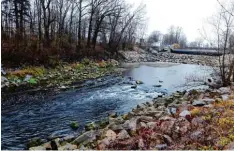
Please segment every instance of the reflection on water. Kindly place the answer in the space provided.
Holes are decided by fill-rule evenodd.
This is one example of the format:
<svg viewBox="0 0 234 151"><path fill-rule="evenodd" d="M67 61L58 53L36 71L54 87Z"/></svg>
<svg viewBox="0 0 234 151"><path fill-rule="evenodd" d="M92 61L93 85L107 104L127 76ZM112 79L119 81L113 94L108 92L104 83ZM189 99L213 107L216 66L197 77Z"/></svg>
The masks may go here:
<svg viewBox="0 0 234 151"><path fill-rule="evenodd" d="M61 93L57 95L53 96L39 97L28 97L27 102L16 105L10 105L2 107L2 122L1 137L2 149L23 149L25 144L30 138L37 137L47 138L51 133L63 135L73 133L69 126L71 121L78 121L80 128L76 131L79 132L83 129L85 124L89 122L99 120L107 116L107 113L113 111L121 114L129 111L138 104L151 100L156 97L160 92L169 93L177 90L176 86L186 83L185 77L194 74L201 77L208 75L204 71L205 67L201 67L194 65L177 65L161 66L152 64L154 65L140 65L136 68L130 68L124 72L123 77L109 77L103 82L96 82L95 86L91 87L85 87L81 89ZM130 80L129 76L136 80L140 80L144 82L144 84L140 85L135 89L131 88L131 83L134 82ZM158 84L162 84L161 88L155 87L153 86ZM20 98L20 96L12 98L16 100Z"/></svg>

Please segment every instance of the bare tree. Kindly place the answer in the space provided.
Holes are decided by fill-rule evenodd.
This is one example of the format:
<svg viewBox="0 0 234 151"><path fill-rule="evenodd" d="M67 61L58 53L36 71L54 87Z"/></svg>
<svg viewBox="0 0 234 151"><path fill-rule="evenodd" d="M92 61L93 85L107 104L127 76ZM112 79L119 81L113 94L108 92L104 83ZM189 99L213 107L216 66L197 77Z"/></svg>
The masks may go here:
<svg viewBox="0 0 234 151"><path fill-rule="evenodd" d="M151 44L157 42L159 42L162 35L161 32L157 31L153 31L148 38L148 43Z"/></svg>
<svg viewBox="0 0 234 151"><path fill-rule="evenodd" d="M166 45L171 45L176 43L180 45L180 47L184 48L185 46L186 48L187 43L187 39L185 34L183 32L182 28L180 27L169 26L171 27L169 28L167 33L163 36L163 44Z"/></svg>
<svg viewBox="0 0 234 151"><path fill-rule="evenodd" d="M232 54L230 54L231 50L232 50L233 40L233 35L232 35L234 27L234 16L232 15L234 11L234 3L229 3L228 7L220 3L221 9L220 7L220 11L217 14L212 16L212 17L209 21L210 25L212 25L214 32L215 37L213 43L215 43L217 48L218 48L218 52L222 53L222 57L221 55L218 60L218 65L216 64L213 66L218 66L218 74L220 75L222 82L224 86L229 85L231 81L234 81L234 76L233 78L234 72L234 58Z"/></svg>

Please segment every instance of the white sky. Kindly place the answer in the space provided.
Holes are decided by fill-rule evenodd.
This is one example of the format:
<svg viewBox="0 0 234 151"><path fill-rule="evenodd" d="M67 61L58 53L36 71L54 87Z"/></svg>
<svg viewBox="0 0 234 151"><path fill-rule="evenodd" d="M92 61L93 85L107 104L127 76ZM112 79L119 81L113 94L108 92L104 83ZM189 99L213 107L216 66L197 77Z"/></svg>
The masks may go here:
<svg viewBox="0 0 234 151"><path fill-rule="evenodd" d="M172 25L179 26L183 28L183 30L187 37L188 41L192 41L196 39L197 38L201 37L199 32L198 29L202 29L203 25L207 23L207 18L211 16L215 13L217 8L218 4L216 0L128 0L130 4L131 3L135 5L133 6L137 6L141 4L146 4L146 9L147 13L148 23L147 35L153 31L156 30L163 32L161 33L166 33L167 29Z"/></svg>

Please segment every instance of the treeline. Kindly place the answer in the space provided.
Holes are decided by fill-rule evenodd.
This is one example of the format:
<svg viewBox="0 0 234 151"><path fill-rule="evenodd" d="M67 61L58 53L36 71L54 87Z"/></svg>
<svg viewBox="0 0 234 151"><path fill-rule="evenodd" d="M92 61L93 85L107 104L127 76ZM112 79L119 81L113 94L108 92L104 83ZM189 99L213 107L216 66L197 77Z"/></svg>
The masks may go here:
<svg viewBox="0 0 234 151"><path fill-rule="evenodd" d="M133 10L132 5L130 5L123 0L31 0L2 0L1 4L1 12L2 50L2 62L21 63L47 63L52 58L56 58L77 59L86 56L103 56L104 53L112 57L116 54L118 50L130 47L135 43L138 36L138 31L141 30L144 22L144 5L142 5Z"/></svg>
<svg viewBox="0 0 234 151"><path fill-rule="evenodd" d="M148 38L147 42L148 42L149 45L151 45L156 42L161 42L161 45L166 46L174 44L179 44L181 48L185 48L187 45L187 38L183 31L182 27L176 26L178 27L172 26L170 26L167 32L168 33L163 34L159 31L153 31Z"/></svg>

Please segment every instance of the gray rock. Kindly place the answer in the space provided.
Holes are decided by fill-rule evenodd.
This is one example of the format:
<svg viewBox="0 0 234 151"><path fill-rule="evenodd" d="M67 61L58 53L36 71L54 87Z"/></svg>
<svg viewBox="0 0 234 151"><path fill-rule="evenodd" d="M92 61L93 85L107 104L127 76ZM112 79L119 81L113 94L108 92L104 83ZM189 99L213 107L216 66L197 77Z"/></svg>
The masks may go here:
<svg viewBox="0 0 234 151"><path fill-rule="evenodd" d="M229 99L229 95L227 94L223 94L225 95L221 95L223 101L227 101Z"/></svg>
<svg viewBox="0 0 234 151"><path fill-rule="evenodd" d="M139 80L138 81L137 79L136 84L143 84L143 82Z"/></svg>
<svg viewBox="0 0 234 151"><path fill-rule="evenodd" d="M110 129L114 131L118 131L123 130L123 126L121 125L111 124L109 127Z"/></svg>
<svg viewBox="0 0 234 151"><path fill-rule="evenodd" d="M201 100L194 100L192 104L194 106L203 106L207 104L203 101Z"/></svg>
<svg viewBox="0 0 234 151"><path fill-rule="evenodd" d="M117 135L117 139L123 140L124 139L130 138L130 136L126 130L121 130L119 134Z"/></svg>
<svg viewBox="0 0 234 151"><path fill-rule="evenodd" d="M68 141L69 142L75 138L75 136L71 134L72 135L68 135L62 138L61 137L61 141Z"/></svg>
<svg viewBox="0 0 234 151"><path fill-rule="evenodd" d="M155 128L157 123L155 122L149 122L146 124L148 128L153 129Z"/></svg>
<svg viewBox="0 0 234 151"><path fill-rule="evenodd" d="M210 104L216 101L214 100L216 99L212 99L206 98L207 99L203 99L201 100L207 103Z"/></svg>
<svg viewBox="0 0 234 151"><path fill-rule="evenodd" d="M197 141L196 142L200 140L200 142L205 131L203 130L205 129L201 129L199 130L198 130L194 132L190 135L190 137L193 141ZM204 138L203 137L203 139L204 139Z"/></svg>
<svg viewBox="0 0 234 151"><path fill-rule="evenodd" d="M182 111L179 115L179 116L184 117L188 116L189 115L190 117L191 113L187 110Z"/></svg>
<svg viewBox="0 0 234 151"><path fill-rule="evenodd" d="M205 105L204 107L209 108L215 107L211 104L207 104L209 105Z"/></svg>
<svg viewBox="0 0 234 151"><path fill-rule="evenodd" d="M38 146L36 147L32 147L28 149L32 151L42 150L46 150L47 149L43 146Z"/></svg>
<svg viewBox="0 0 234 151"><path fill-rule="evenodd" d="M140 122L137 126L137 129L146 128L147 126L144 122Z"/></svg>
<svg viewBox="0 0 234 151"><path fill-rule="evenodd" d="M136 89L137 87L137 85L132 85L131 88Z"/></svg>
<svg viewBox="0 0 234 151"><path fill-rule="evenodd" d="M71 143L66 143L66 144L58 148L58 150L73 150L77 149L77 145L69 144Z"/></svg>
<svg viewBox="0 0 234 151"><path fill-rule="evenodd" d="M132 119L125 121L125 123L123 125L124 129L134 131L136 131L137 127L137 122L138 118L132 118Z"/></svg>
<svg viewBox="0 0 234 151"><path fill-rule="evenodd" d="M169 110L167 110L169 114L173 115L176 114L177 108L171 107L169 108L167 109Z"/></svg>
<svg viewBox="0 0 234 151"><path fill-rule="evenodd" d="M167 144L158 144L160 145L156 145L155 148L159 150L165 150L167 148Z"/></svg>
<svg viewBox="0 0 234 151"><path fill-rule="evenodd" d="M149 116L141 116L137 118L142 122L149 122L153 121L153 117Z"/></svg>
<svg viewBox="0 0 234 151"><path fill-rule="evenodd" d="M158 84L160 85L153 85L153 87L162 87L162 85Z"/></svg>
<svg viewBox="0 0 234 151"><path fill-rule="evenodd" d="M113 141L115 140L117 136L115 132L109 129L109 130L106 131L104 136L108 139L106 140Z"/></svg>
<svg viewBox="0 0 234 151"><path fill-rule="evenodd" d="M85 133L81 135L72 142L72 144L77 144L81 143L85 141L87 142L91 142L97 138L95 137L101 135L101 132L99 131L92 131L94 130L86 132Z"/></svg>
<svg viewBox="0 0 234 151"><path fill-rule="evenodd" d="M222 94L230 94L230 91L231 93L230 87L222 87L217 90Z"/></svg>

